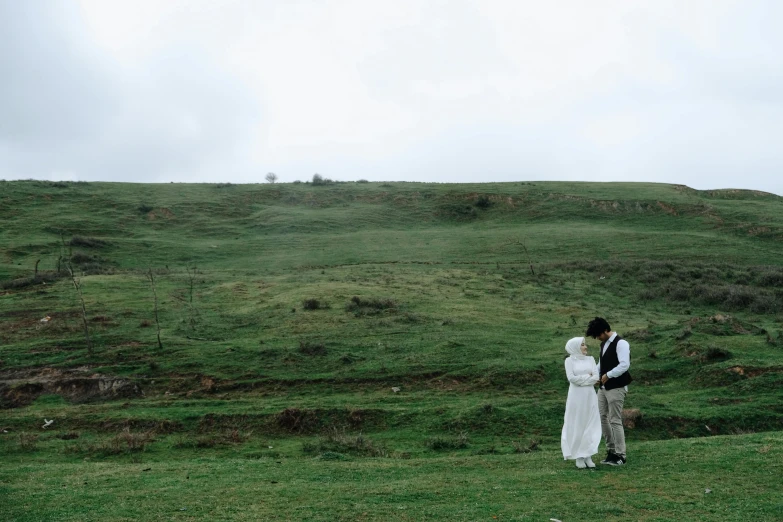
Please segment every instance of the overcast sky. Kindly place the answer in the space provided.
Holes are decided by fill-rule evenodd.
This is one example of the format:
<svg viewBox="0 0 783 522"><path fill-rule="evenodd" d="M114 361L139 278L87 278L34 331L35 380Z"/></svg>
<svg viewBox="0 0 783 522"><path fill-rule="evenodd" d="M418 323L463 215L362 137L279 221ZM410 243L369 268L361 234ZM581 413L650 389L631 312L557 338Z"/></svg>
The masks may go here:
<svg viewBox="0 0 783 522"><path fill-rule="evenodd" d="M315 172L337 180L396 180L458 182L540 180L648 181L686 184L696 188L747 188L783 193L783 2L743 0L439 1L411 0L187 0L0 0L0 178L166 182L263 182L266 172L275 172L283 182L310 179Z"/></svg>

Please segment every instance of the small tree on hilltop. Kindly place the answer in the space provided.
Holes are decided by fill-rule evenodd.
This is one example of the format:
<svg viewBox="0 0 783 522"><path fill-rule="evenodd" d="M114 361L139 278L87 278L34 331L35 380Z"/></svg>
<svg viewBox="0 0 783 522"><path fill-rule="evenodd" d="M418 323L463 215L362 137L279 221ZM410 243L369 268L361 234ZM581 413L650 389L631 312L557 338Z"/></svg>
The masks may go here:
<svg viewBox="0 0 783 522"><path fill-rule="evenodd" d="M265 177L266 181L273 184L277 181L278 177L275 173L271 172L269 172Z"/></svg>
<svg viewBox="0 0 783 522"><path fill-rule="evenodd" d="M328 184L333 182L333 180L328 178L326 178L321 175L317 173L313 175L312 182L313 185L323 185Z"/></svg>

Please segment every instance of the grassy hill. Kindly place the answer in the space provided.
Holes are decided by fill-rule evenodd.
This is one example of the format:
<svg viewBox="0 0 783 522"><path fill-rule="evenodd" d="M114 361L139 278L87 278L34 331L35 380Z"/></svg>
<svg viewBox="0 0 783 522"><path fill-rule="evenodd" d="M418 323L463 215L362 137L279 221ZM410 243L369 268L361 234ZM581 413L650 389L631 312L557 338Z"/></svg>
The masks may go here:
<svg viewBox="0 0 783 522"><path fill-rule="evenodd" d="M501 513L543 517L569 514L574 519L673 519L683 514L707 519L768 519L781 508L779 501L748 502L748 483L767 493L783 486L762 464L779 458L783 415L783 198L760 192L727 190L697 191L683 186L633 183L520 183L482 184L354 183L247 185L147 184L0 182L0 424L0 455L8 464L0 473L0 488L14 503L13 520L88 519L88 503L101 502L94 519L198 518L196 511L175 511L160 500L185 497L214 519L488 519ZM630 465L618 476L608 472L575 476L559 454L559 435L567 385L563 374L564 344L598 314L631 342L634 384L627 400ZM662 467L655 455L692 462L690 484L708 484L725 465L737 470L720 497L682 491ZM621 487L632 506L622 513L598 507L576 512L557 492L610 486ZM229 499L257 494L255 476L281 464L294 467L267 480L288 484L287 491L245 510ZM120 489L140 503L138 508L104 506ZM204 481L193 491L174 474L198 469ZM633 487L659 499L654 509L634 500ZM311 495L322 497L310 510L285 512ZM154 275L162 349L158 345L150 272ZM361 475L374 493L348 493ZM453 467L466 471L450 492L448 472ZM72 267L83 297L86 316L66 268ZM63 489L36 491L39 481L63 484ZM399 490L383 493L385 473ZM85 485L64 487L75 476L85 476ZM484 499L470 484L484 484ZM93 349L86 348L84 318ZM499 490L486 489L497 474ZM325 497L322 482L336 484ZM43 417L56 422L42 431Z"/></svg>

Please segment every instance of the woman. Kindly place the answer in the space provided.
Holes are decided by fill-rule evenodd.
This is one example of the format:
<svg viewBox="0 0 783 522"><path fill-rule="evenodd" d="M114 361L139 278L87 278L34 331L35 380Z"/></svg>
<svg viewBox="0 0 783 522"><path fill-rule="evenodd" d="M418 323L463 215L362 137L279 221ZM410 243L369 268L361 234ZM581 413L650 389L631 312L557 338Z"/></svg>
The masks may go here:
<svg viewBox="0 0 783 522"><path fill-rule="evenodd" d="M601 425L596 392L592 388L599 378L597 366L593 357L587 355L587 347L582 336L570 339L566 345L566 351L570 355L565 361L566 375L570 383L561 437L561 446L565 460L575 460L577 468L595 468L591 456L597 453L601 437Z"/></svg>

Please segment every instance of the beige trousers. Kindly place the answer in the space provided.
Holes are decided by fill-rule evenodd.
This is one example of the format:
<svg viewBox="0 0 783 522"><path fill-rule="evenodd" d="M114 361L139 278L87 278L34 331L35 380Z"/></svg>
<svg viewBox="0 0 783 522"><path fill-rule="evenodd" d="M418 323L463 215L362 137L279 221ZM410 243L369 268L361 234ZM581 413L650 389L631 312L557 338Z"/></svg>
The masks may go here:
<svg viewBox="0 0 783 522"><path fill-rule="evenodd" d="M626 457L626 449L622 417L623 405L627 393L624 387L609 390L599 389L598 394L598 404L601 421L602 432L606 445L607 451Z"/></svg>

